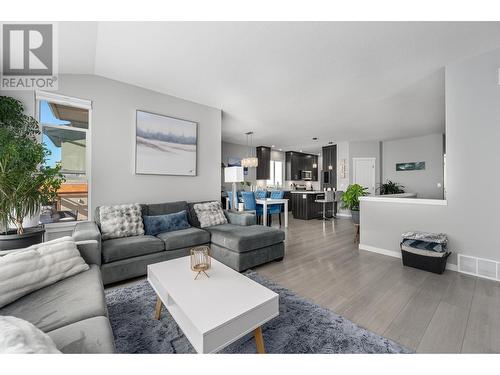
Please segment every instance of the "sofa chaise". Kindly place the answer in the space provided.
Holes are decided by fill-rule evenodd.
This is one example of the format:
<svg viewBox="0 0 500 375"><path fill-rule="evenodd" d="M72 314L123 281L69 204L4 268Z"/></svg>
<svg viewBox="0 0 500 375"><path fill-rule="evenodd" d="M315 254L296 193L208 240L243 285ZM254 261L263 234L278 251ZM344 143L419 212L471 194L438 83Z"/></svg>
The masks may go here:
<svg viewBox="0 0 500 375"><path fill-rule="evenodd" d="M136 277L147 275L147 265L188 255L191 248L203 245L207 245L211 247L213 257L230 267L240 272L247 269L272 261L284 259L284 232L278 229L256 225L255 215L251 213L238 213L230 211L223 211L229 223L201 228L193 206L198 202L188 203L184 201L178 201L156 204L141 204L142 215L154 216L175 213L185 210L191 227L184 229L159 234L155 236L143 235L109 239L103 241L100 230L100 207L95 208L95 222L83 222L76 225L73 234L74 241L95 240L95 253L100 255L98 261L100 265L104 285Z"/></svg>
<svg viewBox="0 0 500 375"><path fill-rule="evenodd" d="M82 257L89 265L90 269L33 292L1 308L0 315L13 316L28 321L50 336L59 350L64 353L113 353L115 350L113 334L108 318L103 286L100 269L100 257L94 244L81 244L78 248Z"/></svg>

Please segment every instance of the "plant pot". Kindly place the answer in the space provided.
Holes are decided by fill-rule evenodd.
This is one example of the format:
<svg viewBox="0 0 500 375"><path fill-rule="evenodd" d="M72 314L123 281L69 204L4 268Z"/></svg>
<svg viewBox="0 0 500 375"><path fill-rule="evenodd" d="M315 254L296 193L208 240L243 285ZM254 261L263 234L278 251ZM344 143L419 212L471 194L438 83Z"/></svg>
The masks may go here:
<svg viewBox="0 0 500 375"><path fill-rule="evenodd" d="M360 210L351 210L351 213L352 219L354 223L354 224L358 224L358 226L360 222L359 211Z"/></svg>
<svg viewBox="0 0 500 375"><path fill-rule="evenodd" d="M43 234L45 233L45 229L42 227L32 227L28 228L25 228L23 235L18 235L16 230L10 230L5 234L0 234L0 251L17 249L29 247L29 246L43 242Z"/></svg>

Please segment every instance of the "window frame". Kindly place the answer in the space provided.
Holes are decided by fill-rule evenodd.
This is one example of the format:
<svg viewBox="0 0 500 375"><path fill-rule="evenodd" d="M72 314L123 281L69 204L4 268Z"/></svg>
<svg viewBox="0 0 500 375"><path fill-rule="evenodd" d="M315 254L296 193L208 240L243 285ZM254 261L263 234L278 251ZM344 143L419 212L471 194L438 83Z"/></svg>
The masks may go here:
<svg viewBox="0 0 500 375"><path fill-rule="evenodd" d="M88 213L87 220L76 221L72 222L58 222L46 224L44 225L48 228L67 227L70 223L74 223L75 226L77 222L93 221L94 215L92 201L92 171L91 164L92 146L91 142L92 126L92 102L89 100L71 97L50 92L39 91L35 91L35 117L39 123L40 137L40 142L43 142L43 131L44 127L57 128L61 128L61 126L52 124L48 124L40 122L40 102L45 101L74 107L84 109L88 111L88 128L86 129L73 127L66 127L64 128L73 131L84 132L86 135L85 139L86 145L85 165L86 169L85 173L87 182L87 209Z"/></svg>

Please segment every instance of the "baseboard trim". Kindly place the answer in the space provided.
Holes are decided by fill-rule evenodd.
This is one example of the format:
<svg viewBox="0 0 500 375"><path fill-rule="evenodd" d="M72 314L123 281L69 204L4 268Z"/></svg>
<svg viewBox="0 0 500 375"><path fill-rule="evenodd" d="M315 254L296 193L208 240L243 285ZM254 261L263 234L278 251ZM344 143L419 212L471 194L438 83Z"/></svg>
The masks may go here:
<svg viewBox="0 0 500 375"><path fill-rule="evenodd" d="M390 250L376 247L369 245L359 243L359 249L376 253L401 259L401 253L398 251ZM454 271L458 271L457 265L449 263L447 263L446 268L447 270Z"/></svg>

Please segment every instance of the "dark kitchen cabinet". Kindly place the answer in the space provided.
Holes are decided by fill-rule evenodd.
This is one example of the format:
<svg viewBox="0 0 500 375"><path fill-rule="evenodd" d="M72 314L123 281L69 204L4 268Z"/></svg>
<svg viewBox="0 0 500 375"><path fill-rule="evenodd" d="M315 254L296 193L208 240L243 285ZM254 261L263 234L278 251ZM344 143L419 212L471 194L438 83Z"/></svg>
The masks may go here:
<svg viewBox="0 0 500 375"><path fill-rule="evenodd" d="M258 165L256 169L256 180L266 180L270 179L270 171L271 151L271 147L261 146L256 147L256 153L258 160Z"/></svg>
<svg viewBox="0 0 500 375"><path fill-rule="evenodd" d="M318 160L316 155L302 153L293 151L285 152L285 179L294 181L295 180L302 180L301 173L303 171L312 171L312 181L318 181L318 167L314 168L313 165L316 164Z"/></svg>
<svg viewBox="0 0 500 375"><path fill-rule="evenodd" d="M328 146L322 148L322 169L323 173L328 172L329 177L326 183L323 175L322 182L322 188L337 188L336 180L337 181L337 147L336 145L332 145Z"/></svg>
<svg viewBox="0 0 500 375"><path fill-rule="evenodd" d="M292 214L295 219L309 220L321 217L322 209L322 204L317 202L317 196L322 194L310 193L305 192L303 193L299 192L295 192L291 194L292 196Z"/></svg>

